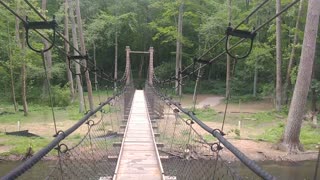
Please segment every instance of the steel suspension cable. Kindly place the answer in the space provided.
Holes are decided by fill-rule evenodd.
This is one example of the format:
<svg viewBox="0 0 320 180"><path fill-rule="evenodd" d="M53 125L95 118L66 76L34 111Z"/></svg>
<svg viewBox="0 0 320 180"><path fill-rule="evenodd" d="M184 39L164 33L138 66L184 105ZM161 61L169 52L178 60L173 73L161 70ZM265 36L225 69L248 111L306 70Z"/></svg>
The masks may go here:
<svg viewBox="0 0 320 180"><path fill-rule="evenodd" d="M272 17L253 31L252 32L252 33L256 33L257 32L267 25L269 23L279 16L285 12L290 8L296 4L296 3L300 1L301 0L295 0L288 5L278 13ZM209 64L213 63L215 61L223 55L227 53L228 52L224 51L220 53L220 54L208 61L208 64L204 64L204 66L202 68L208 65ZM242 39L240 40L228 49L230 50L234 49L236 47L244 41L246 39ZM189 73L192 74L193 74L201 68L200 67ZM187 75L182 78L185 78L190 75Z"/></svg>
<svg viewBox="0 0 320 180"><path fill-rule="evenodd" d="M102 109L105 105L109 104L118 96L127 90L126 88L119 92L112 97L109 98L92 111L89 111L87 114L71 127L65 131L58 131L58 132L55 137L46 147L42 149L32 156L32 157L21 164L6 175L1 178L4 180L9 180L14 179L20 176L25 172L31 168L38 162L47 154L57 146L60 142L71 134L75 131L82 125L92 116Z"/></svg>
<svg viewBox="0 0 320 180"><path fill-rule="evenodd" d="M237 25L236 25L234 29L237 29L238 28L243 24L253 15L265 5L269 0L265 0L260 4L247 16ZM224 37L219 40L212 46L201 55L196 59L201 59L205 56L216 47L216 46L227 38L226 34ZM186 69L192 66L190 64ZM185 70L184 68L183 72Z"/></svg>
<svg viewBox="0 0 320 180"><path fill-rule="evenodd" d="M2 5L10 12L20 20L25 26L27 23L27 21L19 15L11 8L5 3L1 0L0 0L0 4ZM56 31L56 32L60 38L61 37L65 42L69 44L72 49L73 49L81 55L80 51L73 46L60 32ZM106 80L112 82L116 81L115 80L107 74L104 73L98 74L97 75ZM33 30L41 37L47 41L47 42L52 43L52 41L46 37L36 29ZM69 56L69 54L63 49L55 44L52 45L58 49L58 51L67 56ZM28 5L32 5L30 7L39 15L41 15L40 17L46 21L47 23L47 20L39 13L34 6L27 1L25 0L26 1ZM85 67L81 63L74 61L78 64L83 67ZM88 61L90 64L91 66L92 64L92 62ZM102 75L104 76L108 78L106 78L102 77ZM98 69L101 71L102 73L102 69ZM123 80L122 78L121 80L117 80L119 81Z"/></svg>
<svg viewBox="0 0 320 180"><path fill-rule="evenodd" d="M276 18L281 15L293 6L301 0L294 0L279 12L265 22L257 28L250 33L256 33L266 26L267 25ZM210 64L211 64L223 55L227 53L226 49L225 51L222 52L215 57L211 59L205 64L201 68L199 67L193 70L193 71L186 75L181 78L183 79L191 75L192 75L200 69L205 67ZM199 59L203 58L206 55L214 48L220 43L224 40L225 40L227 36L225 36L222 38L210 48L203 54L197 59ZM261 8L265 5L268 0L266 0L256 8L258 8L253 11L254 13L250 13L245 19L247 19L253 15L255 13ZM229 50L231 50L240 45L245 39L242 39L229 48ZM192 64L190 64L183 70L181 71L183 72L192 66ZM235 26L238 27L246 21L242 21L239 25ZM171 78L172 79L176 80L177 79Z"/></svg>
<svg viewBox="0 0 320 180"><path fill-rule="evenodd" d="M27 0L24 0L29 7L44 21L47 22L46 18ZM62 38L64 41L70 45L70 47L78 53L79 53L80 56L83 56L82 53L71 44L70 41L67 40L64 35L57 31L58 32L56 32L58 36ZM91 65L95 65L92 62L88 61L88 63Z"/></svg>
<svg viewBox="0 0 320 180"><path fill-rule="evenodd" d="M49 98L51 110L54 126L55 131L56 135L58 133L56 119L54 109L53 97L51 84L48 76L47 65L46 65L44 52L42 50L41 54L43 67L45 72L44 71L47 84L47 87Z"/></svg>
<svg viewBox="0 0 320 180"><path fill-rule="evenodd" d="M211 134L215 137L228 149L242 162L250 169L256 174L263 179L272 180L276 178L264 170L257 164L252 160L250 159L226 139L223 136L223 132L218 129L213 129L204 123L192 112L184 108L178 103L174 101L170 98L162 94L153 87L151 87L152 91L158 95L158 96L177 108L178 110L188 116L202 128L202 129Z"/></svg>

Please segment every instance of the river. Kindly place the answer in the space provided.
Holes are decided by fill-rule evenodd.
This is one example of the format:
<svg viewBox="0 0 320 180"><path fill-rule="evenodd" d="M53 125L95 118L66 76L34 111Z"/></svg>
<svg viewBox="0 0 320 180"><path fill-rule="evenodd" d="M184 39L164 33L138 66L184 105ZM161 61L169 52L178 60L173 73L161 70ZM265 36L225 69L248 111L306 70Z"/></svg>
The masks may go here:
<svg viewBox="0 0 320 180"><path fill-rule="evenodd" d="M288 163L290 162L281 162L265 161L263 162L259 162L263 169L274 175L277 179L282 180L296 180L313 179L315 170L316 161L307 161ZM54 166L55 162L51 161L42 161L28 172L28 173L20 178L18 179L23 179L27 180L32 179L44 179L45 174L49 173L53 166ZM245 179L256 179L249 170L240 163L237 162L229 164ZM20 164L22 162L14 162L10 161L6 162L4 161L0 161L0 178L7 173L13 168ZM320 180L320 170L318 170L318 179ZM169 165L170 167L170 162Z"/></svg>

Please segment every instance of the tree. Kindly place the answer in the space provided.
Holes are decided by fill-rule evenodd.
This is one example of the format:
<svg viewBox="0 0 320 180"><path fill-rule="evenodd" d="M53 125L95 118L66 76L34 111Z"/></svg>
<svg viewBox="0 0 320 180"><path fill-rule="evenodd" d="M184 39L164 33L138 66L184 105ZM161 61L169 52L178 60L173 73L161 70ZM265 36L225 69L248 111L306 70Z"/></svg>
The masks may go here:
<svg viewBox="0 0 320 180"><path fill-rule="evenodd" d="M28 111L27 94L27 86L26 82L27 78L27 71L26 58L26 54L25 39L23 35L23 39L21 43L20 27L20 21L16 16L15 30L16 42L18 46L21 50L22 54L22 58L21 77L21 91L23 108L24 112L24 116L26 116L28 115ZM20 3L21 2L17 1L17 11L19 14L20 10ZM22 32L24 31L23 29Z"/></svg>
<svg viewBox="0 0 320 180"><path fill-rule="evenodd" d="M70 53L70 47L68 42L67 41L69 41L69 18L68 11L69 9L68 4L68 0L65 0L64 7L65 5L64 12L64 17L65 15L64 24L64 36L66 39L64 46L65 44L65 51L68 53ZM69 63L70 63L67 56L66 57L66 69L68 81L69 82L70 94L71 102L73 102L75 97L75 93L73 79L71 70L69 69L70 65Z"/></svg>
<svg viewBox="0 0 320 180"><path fill-rule="evenodd" d="M182 94L182 77L180 73L179 73L182 69L182 43L181 43L183 24L183 17L184 1L182 1L179 7L178 22L177 27L178 25L177 31L176 48L176 85L175 83L176 91L176 95L177 93L180 97Z"/></svg>
<svg viewBox="0 0 320 180"><path fill-rule="evenodd" d="M228 98L230 97L228 97L230 94L230 57L228 53L226 56L227 57L226 72L226 93L225 97ZM232 4L231 0L228 0L228 16L229 22L231 25L231 21L232 17L231 14ZM229 48L230 45L229 42L228 40L227 48Z"/></svg>
<svg viewBox="0 0 320 180"><path fill-rule="evenodd" d="M52 69L52 51L50 50L46 52L44 52L44 54L45 62L47 70L45 73L47 73L47 76L49 80L49 82L52 77L51 73ZM47 7L47 0L42 0L42 4L41 7L42 11L42 15L45 16ZM46 97L48 93L47 90L49 85L48 84L47 80L44 80L43 87L43 96ZM48 41L46 39L42 38L42 41L44 45L44 49L46 49L50 46Z"/></svg>
<svg viewBox="0 0 320 180"><path fill-rule="evenodd" d="M80 9L80 4L79 0L76 0L76 10L77 20L79 35L81 50L81 54L84 55L87 53L85 45L83 30L82 25L82 21ZM87 71L86 70L85 75L86 82L88 94L89 105L91 112L94 108L93 100L92 87L89 72ZM83 63L83 65L86 69L87 65L87 62L84 58Z"/></svg>
<svg viewBox="0 0 320 180"><path fill-rule="evenodd" d="M300 26L300 21L302 10L304 0L300 0L296 22L294 34L294 40L293 40L291 52L289 61L287 69L286 77L284 87L283 86L284 97L282 97L286 100L286 104L288 101L288 87L290 86L291 82L291 74L294 61L296 52L296 48L298 41L298 33Z"/></svg>
<svg viewBox="0 0 320 180"><path fill-rule="evenodd" d="M282 65L282 56L281 37L281 16L278 16L276 19L276 110L279 111L281 110L282 100L282 75L281 71ZM281 10L281 0L276 0L276 13L279 13Z"/></svg>
<svg viewBox="0 0 320 180"><path fill-rule="evenodd" d="M79 112L84 112L84 101L83 90L80 75L81 74L80 69L80 61L78 60L77 59L75 64L76 74L76 82L78 90L79 102ZM76 25L75 21L74 10L73 6L70 6L70 10L69 12L72 25L72 37L73 43L74 49L75 47L74 54L75 56L79 55L77 51L75 51L79 49L78 44Z"/></svg>
<svg viewBox="0 0 320 180"><path fill-rule="evenodd" d="M296 153L304 149L302 146L299 139L303 116L305 112L306 105L308 93L310 86L315 54L317 36L317 32L319 27L320 5L320 0L309 0L306 22L304 36L301 58L299 67L298 74L290 107L287 124L285 128L283 141L281 145L286 150L290 153Z"/></svg>
<svg viewBox="0 0 320 180"><path fill-rule="evenodd" d="M15 87L14 77L13 66L13 60L11 46L11 40L9 28L9 19L8 21L8 55L10 63L10 69L9 67L10 71L11 88L11 94L14 107L14 110L17 111L18 109L18 105L16 100Z"/></svg>

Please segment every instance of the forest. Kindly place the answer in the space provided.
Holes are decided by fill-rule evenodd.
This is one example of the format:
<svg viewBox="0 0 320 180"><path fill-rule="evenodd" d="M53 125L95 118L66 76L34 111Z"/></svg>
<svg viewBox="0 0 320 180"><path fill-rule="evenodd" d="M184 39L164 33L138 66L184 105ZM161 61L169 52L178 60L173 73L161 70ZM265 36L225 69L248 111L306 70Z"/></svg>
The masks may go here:
<svg viewBox="0 0 320 180"><path fill-rule="evenodd" d="M211 123L221 122L223 108L218 107L230 103L230 111L228 132L237 138L248 138L276 144L278 149L291 154L301 153L307 150L316 151L320 144L319 113L320 83L320 41L319 20L320 4L311 0L197 0L61 0L0 0L0 137L7 140L0 143L0 156L11 154L23 154L31 142L35 151L40 149L50 138L41 139L38 143L28 140L17 147L10 142L18 139L5 136L4 132L16 130L16 125L31 129L36 125L48 126L46 130L42 127L33 131L48 138L48 131L52 131L51 108L55 110L58 125L64 123L61 127L68 127L82 117L82 115L98 106L101 97L106 98L117 91L117 83L125 73L126 61L126 46L135 51L149 51L150 46L154 48L154 67L155 75L161 82L174 77L179 78L185 68L194 69L201 66L200 71L193 71L193 75L180 83L175 82L166 86L172 89L171 95L180 99L188 105L196 104L195 95L200 100L210 96L218 96L222 98L219 106L194 110L205 121ZM131 54L131 69L136 88L142 88L147 78L150 56ZM255 38L246 40L230 52L235 58L224 53L226 48L232 47L239 41L240 37L231 37L228 42L224 39L228 27L255 33ZM23 21L35 22L44 20L56 23L55 27L57 35L53 37L51 30L41 29L39 33L31 28L27 36ZM41 51L49 48L55 38L54 47L46 52ZM260 131L252 134L246 132L256 128ZM77 60L72 60L69 56L80 56ZM238 122L242 121L241 136ZM1 151L1 146L10 148ZM310 3L316 4L313 8L309 7ZM257 104L262 108L255 110ZM29 46L40 51L35 52ZM250 54L241 60L246 53Z"/></svg>

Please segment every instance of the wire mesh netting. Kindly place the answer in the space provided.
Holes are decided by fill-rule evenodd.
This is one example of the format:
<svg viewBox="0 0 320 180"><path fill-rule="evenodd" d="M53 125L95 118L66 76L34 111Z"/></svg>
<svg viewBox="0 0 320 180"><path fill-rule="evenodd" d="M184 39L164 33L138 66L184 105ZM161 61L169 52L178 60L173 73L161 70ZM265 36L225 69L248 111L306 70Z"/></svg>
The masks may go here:
<svg viewBox="0 0 320 180"><path fill-rule="evenodd" d="M239 173L229 161L222 159L221 152L224 151L228 151L235 160L237 157L231 154L228 149L222 147L218 139L215 138L198 125L194 120L179 110L172 102L172 101L158 95L154 87L146 86L146 95L148 102L149 110L150 114L155 114L155 115L152 121L157 133L156 140L165 176L180 179L239 179L246 178L248 174L244 177L241 177ZM258 178L253 173L249 176Z"/></svg>
<svg viewBox="0 0 320 180"><path fill-rule="evenodd" d="M28 179L31 177L37 177L37 179L98 179L102 177L108 178L113 177L117 163L118 156L120 151L124 130L122 127L127 123L126 118L129 112L125 110L130 108L134 90L132 86L127 86L125 92L115 97L106 105L82 124L77 130L61 141L57 147L47 154L57 156L49 161L46 159L39 162L32 167L33 171L28 171L21 176L20 179ZM60 134L65 132L59 131ZM36 173L36 175L32 175L32 173ZM46 165L46 168L41 167Z"/></svg>

